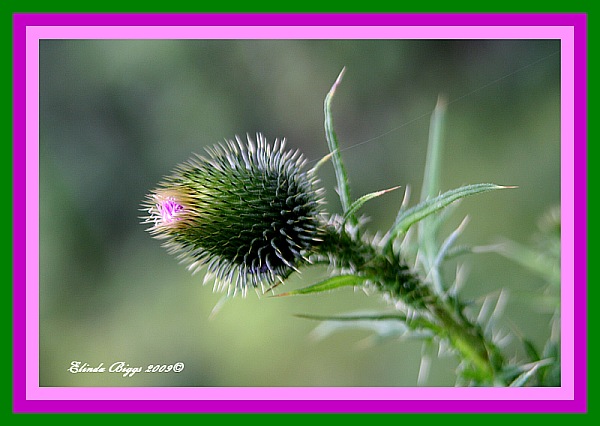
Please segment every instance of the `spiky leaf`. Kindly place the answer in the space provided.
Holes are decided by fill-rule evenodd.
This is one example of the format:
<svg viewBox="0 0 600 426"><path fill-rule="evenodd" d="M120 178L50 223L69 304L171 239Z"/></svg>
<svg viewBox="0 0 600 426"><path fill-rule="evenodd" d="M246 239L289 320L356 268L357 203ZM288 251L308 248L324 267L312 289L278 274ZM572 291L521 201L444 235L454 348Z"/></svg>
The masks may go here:
<svg viewBox="0 0 600 426"><path fill-rule="evenodd" d="M413 224L434 213L444 208L457 200L473 195L494 190L510 188L510 187L483 183L485 184L477 184L469 185L448 191L432 199L428 199L409 209L400 212L387 236L389 246L397 236L405 233Z"/></svg>
<svg viewBox="0 0 600 426"><path fill-rule="evenodd" d="M355 275L338 275L340 276L335 276L313 285L281 294L277 296L279 297L295 295L302 295L322 292L334 290L338 288L349 286L358 286L363 284L367 279L367 278Z"/></svg>
<svg viewBox="0 0 600 426"><path fill-rule="evenodd" d="M400 185L395 187L384 190L373 192L365 195L361 197L352 203L349 207L343 218L344 223L351 217L368 201L382 195L400 188Z"/></svg>

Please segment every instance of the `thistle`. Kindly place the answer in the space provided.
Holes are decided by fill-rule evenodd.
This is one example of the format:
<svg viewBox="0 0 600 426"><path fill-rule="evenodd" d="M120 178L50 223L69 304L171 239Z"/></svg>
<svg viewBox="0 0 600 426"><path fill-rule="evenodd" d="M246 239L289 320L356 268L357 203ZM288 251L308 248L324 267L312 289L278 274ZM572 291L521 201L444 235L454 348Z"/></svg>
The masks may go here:
<svg viewBox="0 0 600 426"><path fill-rule="evenodd" d="M469 384L501 385L526 383L532 372L526 368L518 370L511 369L489 332L491 322L485 327L467 311L468 305L459 299L454 285L449 286L444 280L440 264L451 254L450 249L462 231L462 225L440 244L437 237L443 209L463 198L508 187L487 183L475 184L440 192L438 176L441 144L440 132L446 103L439 101L432 116L425 180L420 203L407 207L407 196L390 228L382 235L369 237L357 213L366 202L400 187L373 192L352 200L348 177L342 161L331 113L331 101L343 74L343 70L325 98L325 131L330 153L309 170L305 170L306 161L298 151L285 150L285 139L269 144L261 133L256 135L256 142L249 137L244 141L237 137L207 149L208 157L196 155L176 168L145 199L143 206L148 215L142 219L152 225L148 230L195 272L207 265L208 278L215 277L215 289L245 295L249 287L276 286L303 264L327 264L331 275L321 282L279 295L284 296L325 292L349 286L379 293L397 310L397 314L355 315L340 317L304 316L308 318L338 321L400 321L401 333L436 340L450 346L461 360L458 375ZM342 210L341 214L325 214L322 208L322 189L317 187L316 169L330 159L334 168ZM407 246L412 244L409 229L419 223L419 240L414 263L409 263Z"/></svg>
<svg viewBox="0 0 600 426"><path fill-rule="evenodd" d="M148 214L143 222L153 224L148 230L155 238L165 240L164 246L179 257L194 273L207 264L208 270L207 278L215 277L215 289L234 294L239 291L244 295L249 286L255 287L280 283L302 264L307 262L311 251L321 242L322 224L322 189L317 188L317 181L313 172L304 170L306 161L299 152L285 149L286 139L269 144L262 134L257 134L256 142L249 137L244 142L238 137L207 149L208 157L196 155L177 167L144 199L143 208Z"/></svg>

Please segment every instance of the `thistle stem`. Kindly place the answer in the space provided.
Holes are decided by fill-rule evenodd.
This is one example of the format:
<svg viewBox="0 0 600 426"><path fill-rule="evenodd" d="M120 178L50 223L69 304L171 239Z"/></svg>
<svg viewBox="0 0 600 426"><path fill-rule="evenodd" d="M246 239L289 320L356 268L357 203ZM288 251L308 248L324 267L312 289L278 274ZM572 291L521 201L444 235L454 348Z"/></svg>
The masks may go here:
<svg viewBox="0 0 600 426"><path fill-rule="evenodd" d="M498 374L504 361L498 349L484 334L480 326L463 315L461 305L454 304L437 296L406 264L399 256L386 251L381 247L363 240L354 238L343 229L330 227L318 250L323 262L332 264L337 268L350 271L358 276L369 277L369 281L381 293L394 302L401 301L413 310L416 316L428 319L421 324L433 324L427 328L439 338L447 341L457 352L469 372L469 377L479 384L497 384Z"/></svg>
<svg viewBox="0 0 600 426"><path fill-rule="evenodd" d="M496 369L493 361L497 352L496 348L491 342L487 341L480 328L475 324L453 315L451 308L437 297L434 302L427 304L427 309L434 317L438 321L442 324L439 337L447 339L451 344L459 353L461 358L468 361L473 371L478 382L483 383L493 383Z"/></svg>

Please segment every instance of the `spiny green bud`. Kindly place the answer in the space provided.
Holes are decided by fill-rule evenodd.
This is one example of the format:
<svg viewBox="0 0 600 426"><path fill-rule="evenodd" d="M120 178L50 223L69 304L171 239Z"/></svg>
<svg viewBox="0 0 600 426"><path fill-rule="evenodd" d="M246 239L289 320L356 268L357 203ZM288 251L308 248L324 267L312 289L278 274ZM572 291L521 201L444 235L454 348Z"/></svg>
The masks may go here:
<svg viewBox="0 0 600 426"><path fill-rule="evenodd" d="M175 254L195 272L208 264L208 277L215 276L215 289L246 293L247 287L280 282L301 264L307 261L312 249L321 242L322 216L322 189L318 189L314 173L304 170L306 161L299 152L285 149L285 139L269 144L261 133L255 142L248 136L245 142L238 137L207 149L208 158L196 155L178 167L146 197L142 208L148 213L143 222L153 224L149 231L155 238L166 240L164 246Z"/></svg>

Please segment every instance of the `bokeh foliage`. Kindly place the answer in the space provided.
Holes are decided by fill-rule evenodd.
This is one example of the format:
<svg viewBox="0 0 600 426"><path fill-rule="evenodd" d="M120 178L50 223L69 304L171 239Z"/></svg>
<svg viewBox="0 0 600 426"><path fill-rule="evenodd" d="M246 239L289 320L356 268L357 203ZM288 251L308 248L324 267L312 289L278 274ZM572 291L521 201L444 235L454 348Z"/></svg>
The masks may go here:
<svg viewBox="0 0 600 426"><path fill-rule="evenodd" d="M211 321L208 316L221 297L184 269L143 231L138 210L145 193L178 163L207 146L239 134L262 132L270 139L284 137L314 162L328 152L323 129L323 99L343 65L347 67L343 90L336 94L335 123L355 198L370 192L399 185L421 188L430 114L440 93L448 99L441 187L446 190L477 181L520 186L508 196L467 200L458 208L457 220L468 213L471 219L462 239L469 244L493 244L500 236L527 245L536 229L537 218L551 205L560 204L560 41L551 40L302 40L290 41L184 40L127 41L45 40L40 43L40 378L41 386L141 386L399 386L415 384L422 350L419 342L386 343L365 347L367 333L352 330L315 343L309 337L314 323L294 317L293 313L324 313L381 307L380 300L346 290L315 298L231 299ZM519 294L544 291L544 280L498 254L488 253L465 259L470 270L463 292L474 299L504 287L512 294L504 316L539 347L549 338L552 313ZM72 360L108 364L121 360L133 365L186 362L181 374L138 375L126 380L116 375L72 375L66 371ZM362 210L372 218L368 229L388 229L402 201L392 193L368 202ZM429 385L453 385L455 364L451 359L433 365ZM319 169L331 211L339 211L332 168ZM290 289L322 280L328 272L324 269L293 276L285 285Z"/></svg>

